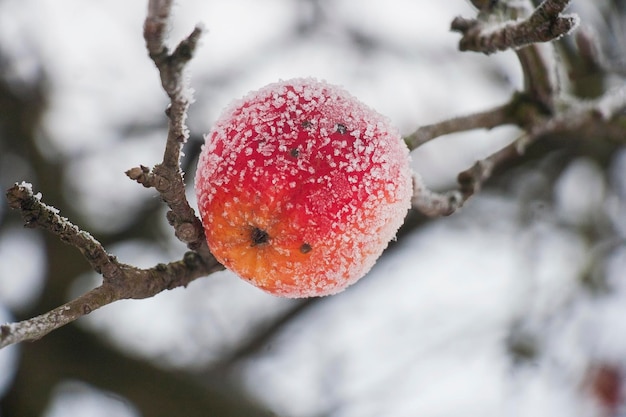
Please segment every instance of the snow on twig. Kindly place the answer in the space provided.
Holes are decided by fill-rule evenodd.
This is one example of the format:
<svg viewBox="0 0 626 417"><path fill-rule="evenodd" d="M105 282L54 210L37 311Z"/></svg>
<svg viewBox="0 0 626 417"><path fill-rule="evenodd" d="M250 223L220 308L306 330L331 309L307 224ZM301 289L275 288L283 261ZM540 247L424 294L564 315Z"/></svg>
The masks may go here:
<svg viewBox="0 0 626 417"><path fill-rule="evenodd" d="M530 14L527 18L515 21L508 21L504 23L494 23L484 19L469 19L458 17L451 23L451 29L463 34L459 44L460 51L474 51L488 54L509 49L514 49L537 43L553 41L571 32L579 24L579 18L575 15L561 14L569 5L572 0L546 0Z"/></svg>
<svg viewBox="0 0 626 417"><path fill-rule="evenodd" d="M43 203L39 194L34 194L31 185L26 183L16 184L6 192L10 207L20 210L27 227L39 227L56 235L60 240L77 248L95 271L104 277L100 286L65 304L39 316L19 322L0 325L0 348L19 342L37 340L52 331L112 302L123 299L138 299L151 297L165 290L187 285L193 280L224 268L209 252L201 223L186 199L180 161L181 148L188 136L185 120L192 95L184 77L185 67L193 55L202 31L198 26L170 54L165 44L168 30L172 4L172 0L150 0L144 28L144 34L148 51L159 71L163 88L171 101L166 113L170 120L163 161L151 170L143 166L129 170L126 175L147 187L155 187L170 208L167 218L175 230L176 236L194 251L187 252L181 260L144 269L121 263L113 256L107 253L103 246L92 236L61 216L56 209Z"/></svg>

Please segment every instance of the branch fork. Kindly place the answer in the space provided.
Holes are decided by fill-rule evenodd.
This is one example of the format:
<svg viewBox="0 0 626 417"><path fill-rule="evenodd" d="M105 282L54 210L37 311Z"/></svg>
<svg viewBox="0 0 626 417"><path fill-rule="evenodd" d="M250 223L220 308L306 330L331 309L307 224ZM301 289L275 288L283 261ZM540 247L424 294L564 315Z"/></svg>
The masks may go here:
<svg viewBox="0 0 626 417"><path fill-rule="evenodd" d="M523 13L523 9L508 7L505 2L489 2L503 4L488 4L492 9L497 6L501 6L498 12L504 15L509 21L503 22L491 22L494 13L485 14L481 13L477 19L467 19L460 17L455 18L451 25L451 29L461 33L462 37L459 43L459 50L464 51L473 51L489 54L510 49L518 49L533 44L553 41L571 32L579 23L578 16L562 13L569 5L572 0L546 0L526 18L517 19L518 14Z"/></svg>
<svg viewBox="0 0 626 417"><path fill-rule="evenodd" d="M155 188L169 208L167 219L174 229L175 235L191 249L181 260L144 269L121 263L106 251L100 242L59 214L57 210L41 202L39 196L34 194L29 183L16 184L6 192L10 207L20 210L27 227L39 227L56 235L64 242L78 249L94 270L103 276L103 281L101 285L62 306L34 318L0 326L0 348L23 341L37 340L53 330L77 319L103 306L122 299L138 299L151 297L165 290L188 285L191 281L223 269L211 254L206 243L203 226L186 199L183 176L180 166L181 149L188 137L188 130L185 124L191 93L184 76L186 65L193 56L203 30L199 25L170 53L165 43L171 14L172 0L150 0L144 27L144 36L149 55L159 71L162 85L170 100L166 113L169 120L169 125L163 161L151 169L145 166L134 167L127 171L127 176L146 187Z"/></svg>
<svg viewBox="0 0 626 417"><path fill-rule="evenodd" d="M503 1L472 0L479 10L477 19L456 18L452 23L452 29L463 34L458 46L461 51L471 50L488 54L501 50L514 49L522 66L524 78L524 90L514 94L508 102L489 110L420 127L404 139L412 150L442 135L476 129L488 129L505 125L517 126L523 131L522 135L506 146L459 174L457 178L458 190L445 193L439 193L428 190L417 176L415 182L415 195L412 202L415 209L429 216L447 216L461 208L471 196L478 192L496 169L505 163L522 157L529 146L544 138L557 135L585 140L593 140L599 136L622 144L626 139L626 87L619 88L592 102L585 102L562 95L552 59L556 52L551 50L546 53L545 46L538 43L553 41L570 32L578 25L578 16L563 13L572 0L546 0L528 14L526 18L518 19L518 15L524 13L524 8L511 8ZM494 15L509 17L509 21L493 23Z"/></svg>

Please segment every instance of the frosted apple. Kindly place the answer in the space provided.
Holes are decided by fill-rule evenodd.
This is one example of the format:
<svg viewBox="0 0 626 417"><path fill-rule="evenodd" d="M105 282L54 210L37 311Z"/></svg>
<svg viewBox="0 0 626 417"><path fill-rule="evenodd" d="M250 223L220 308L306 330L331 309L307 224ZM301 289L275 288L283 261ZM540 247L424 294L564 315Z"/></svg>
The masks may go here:
<svg viewBox="0 0 626 417"><path fill-rule="evenodd" d="M251 93L227 107L208 135L199 160L195 183L199 210L211 251L223 265L254 285L272 294L291 298L330 295L339 292L362 277L372 267L402 223L410 205L412 184L408 150L399 133L385 118L338 87L309 78L277 82Z"/></svg>

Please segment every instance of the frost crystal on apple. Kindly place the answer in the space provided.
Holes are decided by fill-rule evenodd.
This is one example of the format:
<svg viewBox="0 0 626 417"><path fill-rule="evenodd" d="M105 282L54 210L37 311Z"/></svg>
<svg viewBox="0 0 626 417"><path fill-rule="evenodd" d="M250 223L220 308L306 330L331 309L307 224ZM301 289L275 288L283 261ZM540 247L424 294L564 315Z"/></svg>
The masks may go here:
<svg viewBox="0 0 626 417"><path fill-rule="evenodd" d="M340 88L312 78L283 81L269 85L231 104L224 112L208 135L200 157L195 184L200 214L205 228L209 247L217 259L244 279L272 294L289 297L323 296L339 292L360 278L370 269L399 228L410 205L412 185L408 150L397 131L388 120Z"/></svg>

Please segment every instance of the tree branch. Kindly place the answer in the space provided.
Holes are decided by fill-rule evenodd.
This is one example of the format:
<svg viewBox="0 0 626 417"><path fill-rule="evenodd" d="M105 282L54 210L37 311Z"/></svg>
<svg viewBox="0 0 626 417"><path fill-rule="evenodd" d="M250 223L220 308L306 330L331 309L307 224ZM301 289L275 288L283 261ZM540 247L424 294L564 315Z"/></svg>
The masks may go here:
<svg viewBox="0 0 626 417"><path fill-rule="evenodd" d="M0 348L16 343L24 341L32 341L37 340L54 330L67 324L87 314L96 309L117 300L109 285L104 285L94 289L74 300L43 314L24 321L14 323L6 324L0 326Z"/></svg>
<svg viewBox="0 0 626 417"><path fill-rule="evenodd" d="M480 128L490 129L496 126L513 123L526 131L521 137L459 174L457 178L459 189L442 194L429 190L418 175L414 180L413 207L428 216L446 216L454 213L472 196L479 191L498 166L522 156L529 145L543 137L554 135L584 137L590 140L600 137L622 143L626 142L626 89L622 88L607 94L597 101L582 103L572 98L561 98L552 47L538 44L555 40L574 29L578 23L578 16L562 14L572 0L546 0L524 19L506 22L494 22L495 16L502 15L514 20L525 9L511 8L504 2L476 0L472 2L479 10L478 19L457 18L452 22L451 29L463 33L458 47L463 51L469 50L487 53L514 48L522 68L524 79L524 92L514 94L509 102L493 109L421 127L404 139L408 147L412 150L442 135ZM499 6L505 10L496 10Z"/></svg>
<svg viewBox="0 0 626 417"><path fill-rule="evenodd" d="M490 110L422 127L404 139L409 148L414 149L441 135L479 128L492 128L500 125L515 124L527 132L509 145L480 161L458 175L459 190L441 193L429 190L418 175L414 180L414 196L412 200L412 206L428 216L447 216L457 211L473 195L478 192L497 166L522 155L528 145L560 124L552 122L560 117L570 117L570 114L555 113L555 103L558 99L559 89L552 60L538 43L552 41L572 31L578 23L578 17L573 15L562 15L572 0L546 0L529 14L530 8L509 6L507 2L472 0L479 11L477 19L454 18L450 28L463 34L458 46L461 51L476 51L488 54L509 49L515 49L523 71L524 79L524 91L513 95L509 102ZM519 19L525 13L528 17Z"/></svg>
<svg viewBox="0 0 626 417"><path fill-rule="evenodd" d="M223 269L222 265L213 258L205 259L195 252L187 252L182 260L158 265L148 269L142 269L122 263L105 251L101 244L88 233L81 230L67 219L59 215L57 210L41 202L39 196L34 195L30 184L23 183L15 185L8 190L7 195L10 206L20 210L27 226L32 228L37 226L56 234L62 241L78 248L94 270L104 276L102 285L71 301L55 309L36 317L16 323L7 324L0 326L0 348L16 342L38 339L50 332L83 316L103 306L122 299L141 299L151 297L165 290L188 285L191 281Z"/></svg>
<svg viewBox="0 0 626 417"><path fill-rule="evenodd" d="M626 86L607 93L597 100L583 103L572 102L561 111L548 118L543 113L520 110L515 106L525 107L530 103L514 99L509 104L492 110L497 114L501 114L501 109L508 108L507 114L515 117L519 126L525 128L526 132L511 143L484 159L476 162L472 167L458 174L457 179L459 186L458 190L442 193L433 192L424 185L418 175L414 179L414 194L412 202L413 207L428 216L448 216L457 211L466 201L480 190L485 182L490 178L495 168L523 156L527 148L535 142L545 137L554 136L592 141L600 138L622 144L626 144ZM456 119L458 123L447 121L428 126L427 131L442 134L483 127L481 121L492 119L483 113ZM502 116L494 116L495 121Z"/></svg>
<svg viewBox="0 0 626 417"><path fill-rule="evenodd" d="M578 25L580 19L575 15L565 15L561 13L569 6L572 0L545 0L528 18L513 22L501 23L495 23L482 19L467 19L460 17L455 18L451 25L451 30L460 32L463 36L459 42L460 51L473 51L488 54L509 49L517 49L531 44L551 41L569 33ZM514 9L515 14L520 10ZM494 13L487 16L493 17Z"/></svg>
<svg viewBox="0 0 626 417"><path fill-rule="evenodd" d="M10 207L21 211L26 227L32 228L37 227L55 234L62 241L78 249L96 272L103 274L107 279L118 280L121 275L121 271L114 257L107 253L100 243L87 232L81 230L66 218L59 215L58 210L41 202L39 195L34 195L31 184L23 183L15 185L8 190L6 195Z"/></svg>
<svg viewBox="0 0 626 417"><path fill-rule="evenodd" d="M515 51L522 69L524 82L524 91L528 99L535 102L542 112L547 113L553 113L555 104L560 92L558 81L557 66L554 57L555 52L552 45L533 44Z"/></svg>
<svg viewBox="0 0 626 417"><path fill-rule="evenodd" d="M476 162L472 167L458 174L457 179L459 186L458 190L451 191L444 193L437 193L426 188L418 177L414 179L414 195L412 201L413 207L428 216L448 216L454 213L464 205L466 201L480 190L485 182L490 178L493 171L497 166L521 156L531 142L525 135L484 159Z"/></svg>
<svg viewBox="0 0 626 417"><path fill-rule="evenodd" d="M121 263L113 256L107 253L101 244L87 232L81 230L67 219L59 215L57 210L41 202L40 197L33 194L32 186L26 183L16 184L6 192L10 206L21 211L27 227L40 227L55 234L63 241L77 248L94 270L103 276L103 284L62 306L34 318L16 323L1 325L0 330L0 348L21 341L38 339L51 331L95 310L120 299L137 299L151 297L165 290L187 285L195 279L223 269L209 251L204 234L203 226L186 199L183 175L180 166L181 148L189 136L185 121L191 98L191 91L185 82L184 73L186 65L192 57L202 32L198 26L170 53L165 44L172 6L172 0L150 0L148 7L148 13L144 26L144 35L149 54L159 71L162 85L171 101L166 113L170 120L163 161L151 170L143 166L129 170L126 175L147 187L154 187L169 207L167 219L174 228L176 236L194 252L187 252L181 260L144 269Z"/></svg>
<svg viewBox="0 0 626 417"><path fill-rule="evenodd" d="M491 129L498 126L516 123L513 113L514 104L511 102L486 111L450 119L437 123L419 127L416 131L404 138L405 142L411 151L438 137L448 134L482 128Z"/></svg>
<svg viewBox="0 0 626 417"><path fill-rule="evenodd" d="M170 53L166 43L172 6L172 0L149 0L148 13L144 25L144 36L150 57L159 71L162 86L170 99L166 114L169 120L169 126L163 161L151 170L144 166L132 168L126 172L129 177L146 187L152 187L156 189L170 209L167 217L175 232L176 237L190 249L198 252L204 258L211 260L212 256L207 245L202 224L189 204L185 195L185 186L180 164L181 150L189 135L185 122L189 105L192 99L192 92L187 84L184 73L187 64L193 56L203 30L199 25Z"/></svg>
<svg viewBox="0 0 626 417"><path fill-rule="evenodd" d="M426 187L420 175L415 173L413 177L413 195L411 203L413 208L425 215L431 217L448 216L460 209L464 202L462 194L457 191L451 191L444 193L440 193L433 191Z"/></svg>

